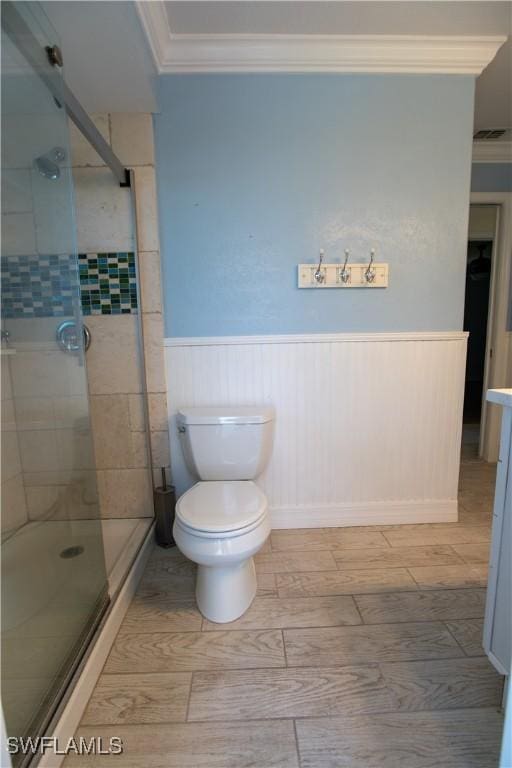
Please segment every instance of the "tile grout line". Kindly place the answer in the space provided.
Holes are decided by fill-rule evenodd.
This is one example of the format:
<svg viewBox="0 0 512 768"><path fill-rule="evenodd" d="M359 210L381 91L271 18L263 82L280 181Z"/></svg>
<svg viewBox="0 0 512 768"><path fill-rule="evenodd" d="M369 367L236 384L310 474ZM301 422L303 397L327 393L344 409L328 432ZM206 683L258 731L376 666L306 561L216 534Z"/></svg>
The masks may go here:
<svg viewBox="0 0 512 768"><path fill-rule="evenodd" d="M388 715L405 713L398 705L396 709L392 707L358 712L354 714L347 712L335 714L306 714L290 715L262 716L252 715L248 718L219 717L191 720L186 723L195 725L204 724L216 725L223 724L232 724L242 727L247 723L268 723L280 721L328 720L349 717L372 717L376 715ZM481 705L477 703L469 706L451 706L431 707L427 709L409 709L408 712L420 715L428 713L450 713L455 711L469 712L473 710L487 709L496 712L500 705ZM185 725L174 721L160 721L156 723L137 723L132 725L153 725L174 724Z"/></svg>
<svg viewBox="0 0 512 768"><path fill-rule="evenodd" d="M343 572L341 573L354 574L369 571L373 572L378 571L403 571L412 568L442 568L460 566L472 566L485 565L485 563L468 563L464 561L431 565L381 565L364 568L347 568L343 566L332 569L315 570L273 571L265 572L257 569L257 574L262 575L291 576L295 576L303 574L320 576L325 574Z"/></svg>
<svg viewBox="0 0 512 768"><path fill-rule="evenodd" d="M454 555L454 556L459 562L454 563L456 564L467 564L465 558L464 560L463 556L458 554L454 548L454 544L450 544L449 547L452 551ZM455 544L455 546L463 546L465 545L461 545Z"/></svg>
<svg viewBox="0 0 512 768"><path fill-rule="evenodd" d="M486 584L479 583L457 584L450 587L446 587L439 584L429 585L422 586L422 582L417 579L411 571L411 567L407 569L412 578L418 586L418 590L424 592L449 589L486 589ZM446 566L432 566L430 570L434 571L438 569L454 567L463 567L468 569L468 576L480 577L478 571L478 567L485 567L485 564L473 564L464 562Z"/></svg>
<svg viewBox="0 0 512 768"><path fill-rule="evenodd" d="M354 601L357 612L361 619L361 623L343 623L296 626L297 625L281 626L255 626L249 627L217 630L187 629L160 629L154 631L120 628L116 637L122 636L149 635L164 635L201 634L206 633L213 638L221 632L229 633L279 631L301 629L351 628L363 625L368 626L387 626L411 623L420 624L449 621L466 621L483 619L483 614L458 616L447 618L432 617L426 618L409 618L404 620L392 621L366 622L362 616L360 607L357 602L357 597L366 597L366 594L359 595L342 595L342 597L351 597ZM43 635L47 638L56 637L53 635ZM172 606L172 608L179 608L179 606ZM305 598L292 598L296 600ZM428 594L431 590L425 590Z"/></svg>
<svg viewBox="0 0 512 768"><path fill-rule="evenodd" d="M292 722L293 722L293 727L295 743L298 764L298 768L301 768L302 764L302 762L300 752L299 741L298 737L296 719L294 718Z"/></svg>
<svg viewBox="0 0 512 768"><path fill-rule="evenodd" d="M410 567L406 568L406 569L409 575L412 579L415 584L417 584L418 590L421 590L421 586L417 579L416 579L411 571Z"/></svg>
<svg viewBox="0 0 512 768"><path fill-rule="evenodd" d="M476 540L467 541L463 538L460 540L447 542L431 541L427 543L415 543L405 542L394 545L389 543L386 547L382 546L376 547L339 547L331 549L275 549L269 552L264 552L256 556L255 561L257 563L266 556L273 555L278 555L285 556L290 555L329 554L333 556L334 562L337 562L334 555L340 552L357 552L361 550L383 551L387 553L396 549L411 548L419 550L421 549L437 547L447 547L473 545L486 544L490 543L490 537L491 527L486 524L474 527L484 528L490 536L478 536ZM459 557L454 552L453 557ZM397 565L392 567L405 567ZM316 571L303 571L306 572L318 572ZM284 574L288 571L282 571Z"/></svg>
<svg viewBox="0 0 512 768"><path fill-rule="evenodd" d="M192 689L194 678L195 671L192 671L190 675L190 681L188 695L186 708L185 715L185 722L190 722L189 720L189 716L191 699Z"/></svg>
<svg viewBox="0 0 512 768"><path fill-rule="evenodd" d="M109 671L103 675L114 678L128 675L173 674L190 674L194 676L200 674L215 674L277 672L298 672L303 669L319 671L323 669L331 669L342 670L348 668L373 668L381 664L410 664L430 662L442 662L466 660L481 660L483 656L468 657L465 653L461 654L437 657L407 658L389 660L349 662L338 664L334 663L317 665L303 665L248 667L212 667L208 668L159 670L154 669L136 672L131 671L115 672ZM457 643L457 649L452 649L458 651L459 647Z"/></svg>
<svg viewBox="0 0 512 768"><path fill-rule="evenodd" d="M281 629L281 634L283 646L283 652L285 664L285 668L289 668L288 660L287 656L286 647L286 643L284 635L284 629Z"/></svg>
<svg viewBox="0 0 512 768"><path fill-rule="evenodd" d="M462 616L457 616L453 618L440 618L418 619L412 619L390 622L367 622L363 620L363 624L366 626L377 626L398 625L410 623L416 623L420 624L436 622L453 621L483 620L484 616L482 612L478 615Z"/></svg>
<svg viewBox="0 0 512 768"><path fill-rule="evenodd" d="M203 630L199 628L193 629L164 629L152 631L131 629L125 630L120 627L118 635L128 635L132 636L139 635L185 635L196 634L201 635L206 634L213 639L222 632L227 633L258 633L279 631L321 629L348 629L364 626L392 626L406 624L417 624L440 623L447 621L454 621L475 620L483 618L483 616L476 616L448 618L410 619L398 621L375 622L369 623L364 622L362 615L356 600L357 595L342 595L352 598L358 616L362 620L358 623L342 623L294 625L268 626L261 625L242 628ZM51 638L55 635L43 635L42 638Z"/></svg>
<svg viewBox="0 0 512 768"><path fill-rule="evenodd" d="M373 715L388 715L404 713L402 709L380 709L375 711L353 715L346 713L335 715L301 715L289 716L281 715L273 717L252 716L246 719L202 719L186 721L166 720L161 720L150 722L145 721L134 723L120 723L115 726L105 723L83 726L85 728L112 727L131 728L129 727L173 725L181 726L188 725L219 725L232 724L240 727L248 723L257 723L288 722L329 720L347 717L373 717ZM444 707L425 709L414 709L409 711L417 715L440 712L448 713L457 712L470 712L474 710L487 710L495 712L498 706L476 704L469 706Z"/></svg>
<svg viewBox="0 0 512 768"><path fill-rule="evenodd" d="M365 623L360 609L355 598L355 595L351 594L353 595L350 595L353 604L358 614L360 619L361 625L365 625Z"/></svg>
<svg viewBox="0 0 512 768"><path fill-rule="evenodd" d="M455 642L461 649L463 653L465 658L482 658L480 657L474 657L469 655L466 651L463 645L459 642L454 634L450 629L448 625L448 620L443 620L442 622L450 636L452 637ZM457 619L452 620L457 622Z"/></svg>

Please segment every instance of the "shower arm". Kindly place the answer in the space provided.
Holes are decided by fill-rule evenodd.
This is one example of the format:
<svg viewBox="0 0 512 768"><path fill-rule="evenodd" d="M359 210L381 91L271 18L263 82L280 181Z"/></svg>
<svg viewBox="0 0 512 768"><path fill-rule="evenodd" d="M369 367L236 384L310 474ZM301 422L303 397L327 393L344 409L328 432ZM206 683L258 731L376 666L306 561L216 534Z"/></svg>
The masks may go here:
<svg viewBox="0 0 512 768"><path fill-rule="evenodd" d="M67 113L76 126L111 170L118 181L121 187L130 187L130 175L128 170L120 161L94 124L59 72L57 68L62 66L62 57L57 46L42 47L11 0L3 0L2 5L1 26L49 90L59 107L64 107Z"/></svg>

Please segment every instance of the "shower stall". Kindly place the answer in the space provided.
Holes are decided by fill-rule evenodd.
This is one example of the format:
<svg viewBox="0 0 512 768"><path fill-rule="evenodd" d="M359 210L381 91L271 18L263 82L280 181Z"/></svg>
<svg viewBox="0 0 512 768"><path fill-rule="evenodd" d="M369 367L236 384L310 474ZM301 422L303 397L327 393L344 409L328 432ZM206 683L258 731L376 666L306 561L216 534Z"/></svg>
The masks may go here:
<svg viewBox="0 0 512 768"><path fill-rule="evenodd" d="M74 673L112 599L119 590L137 552L150 531L153 516L151 462L141 328L135 222L130 177L107 145L102 160L87 142L99 133L67 88L60 65L57 35L37 3L2 3L2 236L1 395L2 399L1 456L2 707L7 736L19 737L43 735L62 704ZM110 195L113 200L108 228L101 226ZM80 127L73 126L74 147L70 142L69 114ZM92 153L97 161L82 166L84 152ZM29 758L13 754L13 765L23 765ZM113 211L123 215L117 223Z"/></svg>

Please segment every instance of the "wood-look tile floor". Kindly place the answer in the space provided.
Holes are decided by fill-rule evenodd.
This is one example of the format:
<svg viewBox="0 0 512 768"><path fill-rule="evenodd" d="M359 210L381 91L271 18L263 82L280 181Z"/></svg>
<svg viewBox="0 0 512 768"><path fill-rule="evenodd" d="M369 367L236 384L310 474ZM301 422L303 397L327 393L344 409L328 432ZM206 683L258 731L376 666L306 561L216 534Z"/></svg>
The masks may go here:
<svg viewBox="0 0 512 768"><path fill-rule="evenodd" d="M121 736L125 750L120 756L68 756L65 766L122 766L128 768L496 768L502 729L501 706L502 680L483 655L481 640L495 467L471 460L461 467L459 524L275 531L256 560L259 590L251 607L241 619L223 626L202 619L194 602L194 566L176 550L155 549L85 713L77 736Z"/></svg>

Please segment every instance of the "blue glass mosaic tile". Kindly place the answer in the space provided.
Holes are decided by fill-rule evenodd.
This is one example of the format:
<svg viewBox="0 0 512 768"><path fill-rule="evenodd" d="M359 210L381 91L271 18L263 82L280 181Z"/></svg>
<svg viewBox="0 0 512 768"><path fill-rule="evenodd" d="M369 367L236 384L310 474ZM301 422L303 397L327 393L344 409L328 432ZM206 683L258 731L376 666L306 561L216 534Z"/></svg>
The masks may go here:
<svg viewBox="0 0 512 768"><path fill-rule="evenodd" d="M65 255L38 256L8 256L1 259L2 284L1 288L2 302L2 318L27 317L69 316L74 314L74 306L78 300L79 290L76 269L76 259L66 253Z"/></svg>
<svg viewBox="0 0 512 768"><path fill-rule="evenodd" d="M121 314L136 313L138 308L135 260L134 252L79 254L77 274L75 257L70 255L30 256L10 256L1 258L2 282L2 318L30 317L73 316L79 290L83 315L100 314Z"/></svg>

